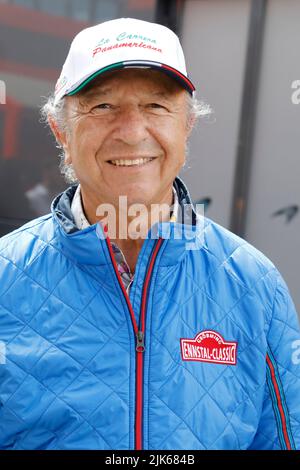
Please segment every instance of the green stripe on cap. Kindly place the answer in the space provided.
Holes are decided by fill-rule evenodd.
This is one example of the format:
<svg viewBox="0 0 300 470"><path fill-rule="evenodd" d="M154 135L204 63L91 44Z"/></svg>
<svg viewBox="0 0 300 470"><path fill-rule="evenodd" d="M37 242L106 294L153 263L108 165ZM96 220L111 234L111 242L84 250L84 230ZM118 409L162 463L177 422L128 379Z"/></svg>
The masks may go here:
<svg viewBox="0 0 300 470"><path fill-rule="evenodd" d="M72 91L66 94L69 96L76 94L78 92L84 87L92 80L97 76L105 72L113 69L122 67L124 66L124 62L119 62L112 65L111 65L99 70L93 74L89 77L77 87Z"/></svg>

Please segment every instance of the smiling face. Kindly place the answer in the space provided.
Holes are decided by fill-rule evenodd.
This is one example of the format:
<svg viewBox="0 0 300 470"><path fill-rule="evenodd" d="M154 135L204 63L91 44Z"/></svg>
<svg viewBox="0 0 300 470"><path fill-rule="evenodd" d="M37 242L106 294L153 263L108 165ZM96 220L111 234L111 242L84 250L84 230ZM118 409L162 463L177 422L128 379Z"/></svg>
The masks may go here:
<svg viewBox="0 0 300 470"><path fill-rule="evenodd" d="M127 195L128 205L136 202L148 205L154 203L171 202L172 194L172 183L185 161L185 152L188 133L186 92L172 79L157 70L125 69L113 72L100 77L78 95L66 97L67 105L68 132L57 135L56 129L52 128L64 147L66 163L71 163L80 182L84 205L89 207L89 214L99 203L111 203L117 207L120 195Z"/></svg>

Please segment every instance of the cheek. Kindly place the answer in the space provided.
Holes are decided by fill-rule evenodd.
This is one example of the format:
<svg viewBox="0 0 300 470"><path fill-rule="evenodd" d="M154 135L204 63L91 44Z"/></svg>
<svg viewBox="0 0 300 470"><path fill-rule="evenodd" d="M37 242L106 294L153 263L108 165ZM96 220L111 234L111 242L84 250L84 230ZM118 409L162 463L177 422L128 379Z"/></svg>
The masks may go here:
<svg viewBox="0 0 300 470"><path fill-rule="evenodd" d="M185 155L187 135L186 126L174 126L171 130L170 128L168 132L165 136L166 148L168 152L169 159L173 160L176 166L184 163L185 159Z"/></svg>
<svg viewBox="0 0 300 470"><path fill-rule="evenodd" d="M84 126L78 126L73 129L72 150L74 156L75 154L75 158L80 160L84 159L85 162L89 160L93 157L98 150L100 145L100 141L99 130L95 129L92 125L89 126L86 122Z"/></svg>

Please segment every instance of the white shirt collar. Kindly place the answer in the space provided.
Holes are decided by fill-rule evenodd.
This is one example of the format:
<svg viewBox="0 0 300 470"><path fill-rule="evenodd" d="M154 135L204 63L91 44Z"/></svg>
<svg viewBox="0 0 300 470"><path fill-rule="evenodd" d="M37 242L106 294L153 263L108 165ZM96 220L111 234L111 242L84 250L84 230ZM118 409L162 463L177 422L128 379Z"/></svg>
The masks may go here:
<svg viewBox="0 0 300 470"><path fill-rule="evenodd" d="M71 209L77 228L81 230L89 226L90 226L90 224L85 215L84 212L82 204L81 197L80 184L78 184L78 186L74 195L71 205Z"/></svg>
<svg viewBox="0 0 300 470"><path fill-rule="evenodd" d="M80 185L79 183L74 196L71 205L71 209L77 228L81 230L90 226L90 224L85 215L82 204L81 197ZM179 206L177 193L173 185L173 197L174 195L173 202L174 202L173 211L170 221L175 222L178 214L178 206Z"/></svg>

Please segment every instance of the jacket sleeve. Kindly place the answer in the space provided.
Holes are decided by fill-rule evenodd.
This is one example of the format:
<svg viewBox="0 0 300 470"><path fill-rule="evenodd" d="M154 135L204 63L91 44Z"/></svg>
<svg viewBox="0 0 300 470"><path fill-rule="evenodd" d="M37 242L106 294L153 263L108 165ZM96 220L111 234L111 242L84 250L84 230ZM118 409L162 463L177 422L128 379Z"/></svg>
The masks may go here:
<svg viewBox="0 0 300 470"><path fill-rule="evenodd" d="M274 296L272 314L267 336L266 377L264 399L257 432L251 445L250 449L283 450L300 449L300 332L298 315L286 284L277 270L277 285Z"/></svg>

